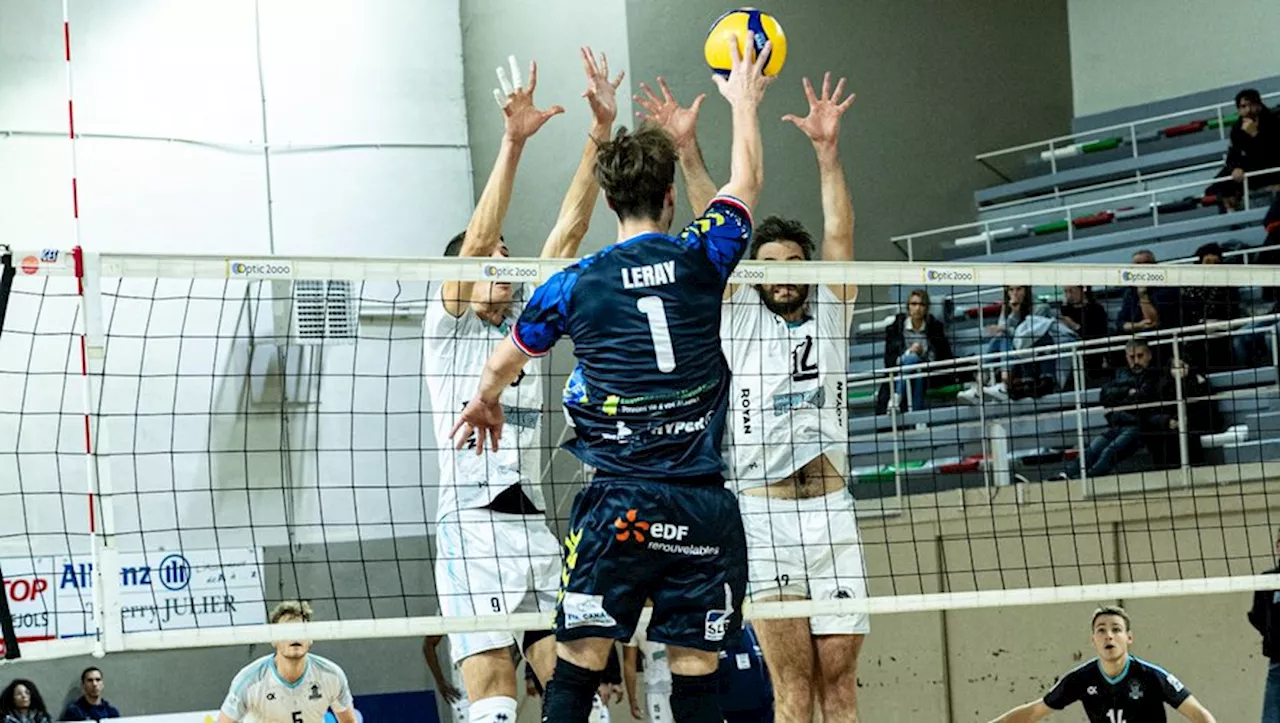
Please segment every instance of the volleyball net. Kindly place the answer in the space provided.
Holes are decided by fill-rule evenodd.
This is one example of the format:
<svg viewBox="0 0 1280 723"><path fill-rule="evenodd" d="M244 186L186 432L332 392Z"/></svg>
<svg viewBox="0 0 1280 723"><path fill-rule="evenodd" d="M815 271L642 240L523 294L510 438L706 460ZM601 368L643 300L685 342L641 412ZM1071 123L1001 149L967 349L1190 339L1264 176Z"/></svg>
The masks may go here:
<svg viewBox="0 0 1280 723"><path fill-rule="evenodd" d="M441 349L422 322L445 280L512 283L517 298L564 262L490 259L229 258L14 250L5 254L0 357L0 564L5 594L5 654L30 659L95 653L263 642L282 638L357 639L549 627L546 611L442 617L434 563L441 469L455 454L435 430L458 409L436 409L423 359ZM856 514L830 522L858 531L864 596L837 593L800 601L750 603L747 617L796 617L855 612L883 613L1230 592L1280 587L1276 579L1254 574L1272 562L1277 496L1267 478L1280 463L1280 380L1277 376L1276 270L1262 266L936 265L861 263L743 263L732 278L739 292L724 302L757 308L769 287L788 286L818 308L850 287L837 328L794 318L795 336L769 336L777 348L736 369L725 455L733 464L742 424L787 425L807 408L824 411L784 435L797 459L816 433L848 440L826 449L855 501ZM558 402L574 356L565 342L543 361L534 410L507 423L527 425L535 442L521 472L539 486L551 532L561 539L572 500L592 473L558 446L570 436ZM303 625L267 626L269 606L294 597L312 601L318 621ZM738 339L728 330L726 344L765 344L764 332ZM784 495L789 480L765 477L758 484ZM822 361L834 344L841 363ZM743 394L762 400L744 411Z"/></svg>

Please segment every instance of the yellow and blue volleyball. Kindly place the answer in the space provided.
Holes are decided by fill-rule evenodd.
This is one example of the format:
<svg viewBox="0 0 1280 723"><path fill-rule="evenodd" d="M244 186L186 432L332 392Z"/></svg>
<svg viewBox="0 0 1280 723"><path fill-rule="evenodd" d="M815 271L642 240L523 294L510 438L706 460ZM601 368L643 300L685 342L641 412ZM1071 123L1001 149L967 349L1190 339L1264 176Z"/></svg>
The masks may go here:
<svg viewBox="0 0 1280 723"><path fill-rule="evenodd" d="M770 59L764 69L764 74L772 76L780 72L785 62L787 53L787 40L782 28L775 18L754 8L743 8L730 11L722 15L712 24L705 43L704 52L707 63L715 73L727 76L731 70L732 62L728 41L732 38L737 38L740 52L745 49L744 40L753 44L757 55L762 51L766 42L772 41L773 45Z"/></svg>

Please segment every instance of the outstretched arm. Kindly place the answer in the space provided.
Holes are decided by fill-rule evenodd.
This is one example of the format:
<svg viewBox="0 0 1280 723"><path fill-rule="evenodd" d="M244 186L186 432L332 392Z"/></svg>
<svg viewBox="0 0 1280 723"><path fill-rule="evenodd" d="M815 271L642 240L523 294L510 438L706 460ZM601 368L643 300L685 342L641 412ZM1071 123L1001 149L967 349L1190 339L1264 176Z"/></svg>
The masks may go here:
<svg viewBox="0 0 1280 723"><path fill-rule="evenodd" d="M1189 696L1177 709L1183 716L1193 723L1216 723L1216 719L1207 709L1202 706L1194 696Z"/></svg>
<svg viewBox="0 0 1280 723"><path fill-rule="evenodd" d="M732 61L732 69L728 79L717 75L714 79L721 93L732 106L733 139L730 180L719 192L738 198L751 208L756 204L763 184L763 153L758 114L758 107L772 78L762 73L772 51L772 43L766 43L759 57L755 57L753 44L747 42L745 57L739 50L737 37L729 39Z"/></svg>
<svg viewBox="0 0 1280 723"><path fill-rule="evenodd" d="M610 80L607 56L602 54L598 65L591 49L583 46L580 50L588 84L583 94L592 110L593 122L582 156L553 228L545 243L541 254L542 258L572 258L577 256L580 243L586 234L599 192L599 186L594 173L599 144L609 140L617 113L616 91L626 74L621 71L615 79Z"/></svg>
<svg viewBox="0 0 1280 723"><path fill-rule="evenodd" d="M803 118L792 115L783 116L783 120L794 124L811 140L816 154L820 174L824 221L824 234L822 246L822 259L828 261L853 261L854 213L844 171L839 155L838 146L841 117L854 101L856 96L852 94L841 100L846 81L841 77L832 93L830 72L824 76L821 96L816 95L808 77L803 80L805 94L809 104L809 114ZM831 287L837 297L846 302L854 302L858 288L854 285L840 285Z"/></svg>
<svg viewBox="0 0 1280 723"><path fill-rule="evenodd" d="M663 98L658 98L647 84L642 83L640 87L644 94L632 97L643 108L643 112L637 112L637 116L664 129L672 138L678 151L681 170L684 175L688 199L695 215L701 215L707 208L717 191L717 187L708 172L696 136L697 118L706 95L701 94L695 98L688 108L681 107L674 98L663 77L658 77L658 83Z"/></svg>
<svg viewBox="0 0 1280 723"><path fill-rule="evenodd" d="M553 116L564 112L564 108L557 105L541 111L534 106L533 95L537 85L537 62L530 64L529 88L523 88L518 66L513 56L510 60L512 76L509 80L505 69L499 68L497 72L502 89L494 91L506 117L504 135L495 164L470 220L459 255L465 257L490 257L500 244L502 224L509 206L517 167L526 141ZM454 317L462 316L470 300L473 282L448 281L443 284L442 297L447 312Z"/></svg>
<svg viewBox="0 0 1280 723"><path fill-rule="evenodd" d="M1011 710L990 723L1034 723L1043 719L1054 711L1040 699L1023 705Z"/></svg>

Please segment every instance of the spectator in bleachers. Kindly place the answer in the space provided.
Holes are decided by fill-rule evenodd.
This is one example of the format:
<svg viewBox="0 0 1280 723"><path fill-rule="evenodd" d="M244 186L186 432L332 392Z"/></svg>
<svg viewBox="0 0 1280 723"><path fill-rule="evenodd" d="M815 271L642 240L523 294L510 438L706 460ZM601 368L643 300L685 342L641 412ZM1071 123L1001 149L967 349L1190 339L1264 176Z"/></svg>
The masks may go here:
<svg viewBox="0 0 1280 723"><path fill-rule="evenodd" d="M91 665L83 671L80 678L82 695L67 706L60 718L61 721L96 721L121 717L120 712L103 697L105 683L101 669Z"/></svg>
<svg viewBox="0 0 1280 723"><path fill-rule="evenodd" d="M997 324L986 327L985 332L990 339L984 349L984 354L994 354L1074 341L1077 337L1067 325L1057 323L1060 317L1048 306L1034 307L1031 286L1010 286L1005 288L1000 318ZM991 362L996 371L985 386L972 385L957 396L962 401L976 405L982 393L998 401L1040 396L1064 387L1071 374L1070 359L1042 357L997 358Z"/></svg>
<svg viewBox="0 0 1280 723"><path fill-rule="evenodd" d="M1235 287L1190 286L1181 291L1182 324L1189 326L1232 320L1240 315L1240 299L1238 291ZM1187 355L1193 367L1211 372L1226 370L1232 367L1233 338L1244 344L1243 336L1228 337L1220 336L1214 338L1189 340L1185 346ZM1216 243L1203 244L1196 252L1197 264L1218 265L1223 261L1223 249ZM1240 355L1244 356L1246 352L1241 345Z"/></svg>
<svg viewBox="0 0 1280 723"><path fill-rule="evenodd" d="M1128 287L1124 293L1120 310L1116 320L1118 331L1124 333L1135 333L1179 326L1178 290L1170 287ZM1157 264L1153 251L1143 249L1133 254L1132 263L1136 265Z"/></svg>
<svg viewBox="0 0 1280 723"><path fill-rule="evenodd" d="M15 679L0 694L0 723L51 723L51 718L43 699L37 688L31 681L24 679Z"/></svg>
<svg viewBox="0 0 1280 723"><path fill-rule="evenodd" d="M886 329L884 368L901 367L952 359L953 353L942 322L930 313L931 303L928 292L922 288L910 291L905 314L900 312ZM953 382L954 374L940 374L907 380L895 379L896 391L901 410L922 410L927 408L925 389ZM890 397L888 385L883 385L880 390L877 402L877 413L882 414L887 411Z"/></svg>
<svg viewBox="0 0 1280 723"><path fill-rule="evenodd" d="M1142 446L1144 434L1166 434L1177 429L1177 417L1169 414L1167 408L1150 408L1115 410L1106 413L1108 427L1105 432L1091 441L1084 453L1084 464L1090 477L1110 475L1121 461L1129 457ZM1105 407L1111 408L1162 401L1172 397L1172 376L1155 363L1150 345L1142 339L1132 339L1125 346L1127 366L1118 370L1114 379L1102 387L1100 398ZM1068 462L1061 477L1068 479L1079 477L1081 461L1077 459Z"/></svg>
<svg viewBox="0 0 1280 723"><path fill-rule="evenodd" d="M1059 311L1059 322L1074 332L1079 339L1086 340L1106 337L1110 331L1110 323L1105 307L1095 299L1091 289L1086 286L1064 286L1063 291L1064 302ZM1104 380L1108 366L1106 353L1098 352L1086 355L1084 362L1087 386L1095 386Z"/></svg>
<svg viewBox="0 0 1280 723"><path fill-rule="evenodd" d="M1238 120L1231 126L1230 143L1225 167L1218 177L1228 179L1216 182L1207 190L1208 194L1216 196L1223 211L1232 211L1240 208L1243 202L1245 173L1280 167L1280 120L1264 104L1257 90L1247 89L1239 92L1236 97ZM1251 191L1280 185L1280 174L1263 174L1249 179L1249 187Z"/></svg>

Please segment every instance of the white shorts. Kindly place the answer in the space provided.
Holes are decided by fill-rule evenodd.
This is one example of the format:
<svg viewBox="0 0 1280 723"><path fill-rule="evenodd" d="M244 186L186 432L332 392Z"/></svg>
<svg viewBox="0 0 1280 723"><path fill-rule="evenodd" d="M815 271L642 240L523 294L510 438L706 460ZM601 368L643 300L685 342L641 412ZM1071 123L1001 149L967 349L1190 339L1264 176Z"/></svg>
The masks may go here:
<svg viewBox="0 0 1280 723"><path fill-rule="evenodd" d="M666 692L646 692L645 695L647 715L647 720L651 723L674 723L674 718L671 712L670 703L670 694Z"/></svg>
<svg viewBox="0 0 1280 723"><path fill-rule="evenodd" d="M853 496L846 490L840 490L821 497L795 500L745 495L738 496L748 547L748 596L754 600L774 599L783 596L798 596L816 600L867 597L866 573L856 521ZM813 635L867 634L871 628L867 614L841 616L815 616L809 621Z"/></svg>
<svg viewBox="0 0 1280 723"><path fill-rule="evenodd" d="M542 515L517 515L498 513L483 509L470 509L450 514L440 521L437 534L436 581L442 614L446 617L466 617L527 612L545 612L550 626L559 588L560 547ZM519 642L512 632L449 634L449 643L454 666L473 654L509 647Z"/></svg>

